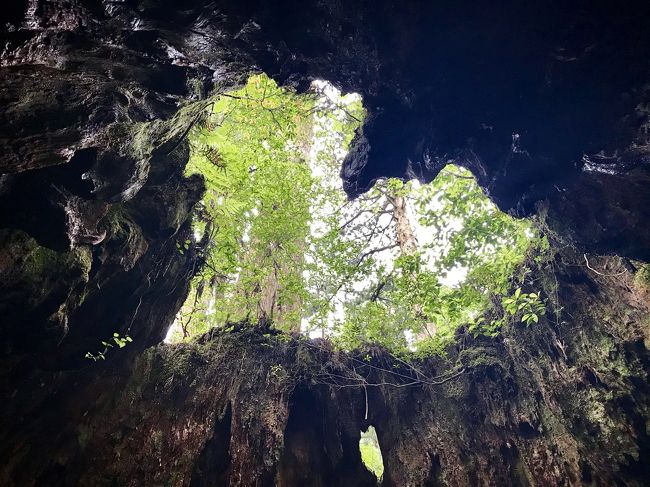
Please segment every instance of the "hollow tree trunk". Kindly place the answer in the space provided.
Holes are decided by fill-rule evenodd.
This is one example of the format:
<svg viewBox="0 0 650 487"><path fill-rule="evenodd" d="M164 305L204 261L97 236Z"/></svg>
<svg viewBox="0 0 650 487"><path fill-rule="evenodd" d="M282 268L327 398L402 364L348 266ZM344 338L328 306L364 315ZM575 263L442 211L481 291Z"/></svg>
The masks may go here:
<svg viewBox="0 0 650 487"><path fill-rule="evenodd" d="M200 179L181 177L188 153L184 137L217 81L219 89L234 87L253 68L303 88L312 77L326 78L364 96L369 115L341 170L345 190L356 196L374 179L403 171L430 180L450 157L458 155L500 207L519 214L548 213L548 223L564 248L650 260L648 141L647 2L567 2L530 9L515 1L510 9L485 11L467 2L396 7L394 2L290 2L283 9L264 2L189 0L183 3L16 0L3 9L0 90L0 172L0 312L2 316L0 384L0 484L9 486L86 485L241 485L298 484L310 473L303 485L369 485L354 446L366 405L386 455L386 485L557 486L647 486L650 439L648 292L640 273L620 272L608 258L589 257L590 270L581 255L562 254L547 271L535 273L557 309L531 328L516 324L500 338L463 341L450 357L462 364L458 378L436 385L369 388L367 403L361 390L310 381L302 374L307 358L320 367L325 357L276 349L260 335L232 334L203 345L156 346L185 297L195 264L191 253L178 254L175 244L191 237L188 217L203 188ZM85 364L82 356L115 331L131 330L135 341L107 364ZM483 41L469 45L454 27L463 24ZM447 378L448 364L433 361L430 372ZM489 59L484 76L476 77L476 59ZM283 372L300 382L289 388ZM305 411L314 411L315 422L304 420ZM503 77L514 68L520 76Z"/></svg>

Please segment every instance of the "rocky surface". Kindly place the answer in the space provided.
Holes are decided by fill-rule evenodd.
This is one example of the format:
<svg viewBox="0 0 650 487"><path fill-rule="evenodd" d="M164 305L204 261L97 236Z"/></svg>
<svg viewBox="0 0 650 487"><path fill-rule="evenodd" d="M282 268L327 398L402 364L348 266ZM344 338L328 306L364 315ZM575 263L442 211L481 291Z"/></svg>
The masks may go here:
<svg viewBox="0 0 650 487"><path fill-rule="evenodd" d="M240 343L237 335L193 347L144 349L160 342L187 292L188 283L200 262L192 246L181 254L176 245L191 238L188 217L204 186L199 179L182 177L188 151L185 135L206 109L210 95L237 85L252 71L260 70L302 91L317 76L363 95L369 117L341 171L346 190L354 196L382 174L431 179L449 160L467 166L499 207L518 215L540 214L566 262L553 262L557 277L546 276L545 290L564 308L548 321L530 329L514 327L500 342L472 343L457 354L466 369L458 379L441 386L368 390L369 421L376 425L387 459L386 485L641 485L648 476L647 303L642 264L627 259L650 260L649 122L650 6L647 2L507 2L496 8L491 2L301 1L276 2L187 0L182 7L172 0L17 0L3 10L0 25L0 365L2 376L3 485L149 485L230 483L234 485L308 485L304 472L316 472L313 486L372 482L360 467L355 442L364 422L365 395L357 388L334 388L301 378L295 388L282 388L269 379L274 366L295 363L291 350L254 345L219 350L217 343ZM104 365L89 368L83 356L115 332L132 335L135 342ZM302 416L308 410L324 417L319 430ZM182 373L164 374L178 359L189 361Z"/></svg>

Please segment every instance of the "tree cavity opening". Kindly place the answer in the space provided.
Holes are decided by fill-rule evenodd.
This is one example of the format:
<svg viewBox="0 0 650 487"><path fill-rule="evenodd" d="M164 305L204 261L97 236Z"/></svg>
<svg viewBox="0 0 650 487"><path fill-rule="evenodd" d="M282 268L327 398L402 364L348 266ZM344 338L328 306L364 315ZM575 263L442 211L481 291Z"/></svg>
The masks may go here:
<svg viewBox="0 0 650 487"><path fill-rule="evenodd" d="M362 461L364 465L370 472L376 476L378 484L382 482L384 471L384 465L383 458L377 435L374 426L370 425L366 431L361 431L361 435L359 443L359 447Z"/></svg>
<svg viewBox="0 0 650 487"><path fill-rule="evenodd" d="M368 192L351 201L344 195L339 170L355 133L361 130L365 115L360 95L341 93L326 81L315 82L308 94L299 94L278 86L265 75L256 75L241 89L216 97L202 124L197 124L190 133L191 156L186 169L187 175L200 174L206 181L207 192L194 211L194 239L175 243L179 253L194 252L198 265L187 299L167 337L168 341L187 340L214 327L230 328L232 323L244 322L327 339L343 350L362 349L373 342L398 355L442 355L461 329L463 333L494 335L513 321L536 322L543 311L543 299L536 293L523 293L514 284L523 281L523 264L533 248L545 245L529 220L519 220L499 211L480 188L470 171L450 162L430 184L391 178L379 179ZM498 312L486 317L496 307Z"/></svg>

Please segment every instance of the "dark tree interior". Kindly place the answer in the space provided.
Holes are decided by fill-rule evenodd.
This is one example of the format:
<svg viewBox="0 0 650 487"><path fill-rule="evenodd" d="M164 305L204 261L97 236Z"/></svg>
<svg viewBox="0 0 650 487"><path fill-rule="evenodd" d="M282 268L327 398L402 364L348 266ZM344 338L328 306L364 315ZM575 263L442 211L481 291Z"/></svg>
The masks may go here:
<svg viewBox="0 0 650 487"><path fill-rule="evenodd" d="M650 252L650 5L644 1L439 2L382 0L367 1L147 0L16 0L2 8L0 62L0 455L1 486L117 485L371 486L377 481L362 465L358 447L360 431L373 424L383 448L385 486L650 486L650 284L640 278ZM304 370L334 359L343 368L349 358L289 341L273 346L273 336L243 327L231 333L215 332L190 345L160 345L185 297L197 263L195 252L178 253L174 241L191 237L190 213L203 192L202 178L182 176L190 151L185 137L213 90L239 87L251 72L264 72L278 82L305 92L313 79L326 79L344 91L361 93L368 116L340 171L349 197L365 192L379 176L396 176L431 181L451 159L468 168L498 207L516 216L543 215L555 254L553 264L537 270L560 310L537 326L509 329L496 339L477 338L451 353L463 367L455 380L404 388L339 388L311 382ZM127 325L134 342L102 363L90 364L82 355L115 331ZM433 359L426 364L432 376L445 376L446 365ZM274 363L292 372L287 379L272 374ZM379 354L375 360L383 367L400 368ZM381 382L382 367L372 372Z"/></svg>

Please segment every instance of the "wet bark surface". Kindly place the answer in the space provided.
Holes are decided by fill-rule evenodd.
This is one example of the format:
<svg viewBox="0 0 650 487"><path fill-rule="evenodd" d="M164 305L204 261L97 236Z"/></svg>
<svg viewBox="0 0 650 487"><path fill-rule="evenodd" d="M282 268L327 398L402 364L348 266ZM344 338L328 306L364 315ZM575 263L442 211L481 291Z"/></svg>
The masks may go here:
<svg viewBox="0 0 650 487"><path fill-rule="evenodd" d="M376 426L386 462L385 485L645 485L648 473L648 292L642 264L629 259L650 260L648 97L650 50L647 2L545 2L534 6L514 1L496 8L489 2L260 2L162 1L24 0L4 7L0 26L0 337L2 485L371 485L358 453L359 430L371 423ZM261 71L302 91L317 77L362 95L369 115L341 170L347 193L357 195L379 176L403 176L429 180L450 160L469 168L499 207L519 216L536 213L544 218L560 254L540 274L544 291L557 306L537 327L512 326L500 340L465 340L451 356L461 369L436 362L425 365L433 377L463 372L444 384L406 387L340 387L332 385L332 372L349 372L354 359L257 332L236 331L182 347L157 346L187 294L189 281L201 263L193 247L180 254L177 244L192 238L188 218L204 187L200 178L183 178L189 128L200 121L211 94L239 85L251 71ZM94 366L82 357L116 332L133 336L133 344ZM391 359L379 353L372 364L395 371ZM376 382L391 376L365 365Z"/></svg>

